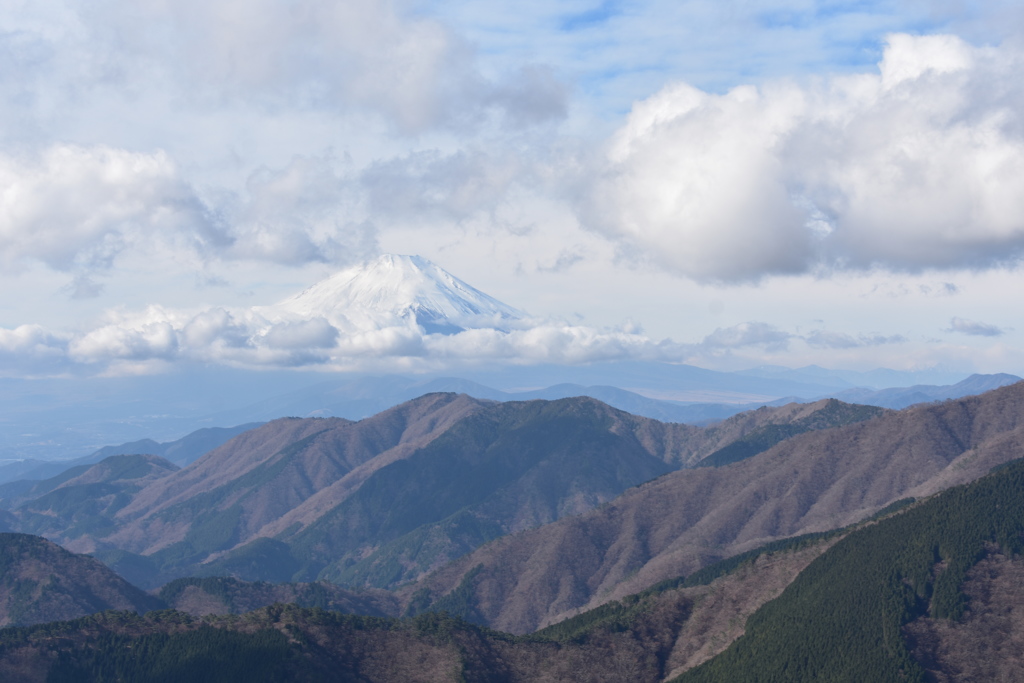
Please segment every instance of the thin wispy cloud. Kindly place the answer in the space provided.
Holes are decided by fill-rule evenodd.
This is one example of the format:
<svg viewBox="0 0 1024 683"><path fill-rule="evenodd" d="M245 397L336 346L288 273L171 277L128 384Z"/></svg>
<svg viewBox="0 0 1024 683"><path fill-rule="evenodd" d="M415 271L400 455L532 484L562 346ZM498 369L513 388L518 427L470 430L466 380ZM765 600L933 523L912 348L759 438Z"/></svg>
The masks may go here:
<svg viewBox="0 0 1024 683"><path fill-rule="evenodd" d="M995 337L1003 335L1006 331L997 326L976 321L955 317L950 320L950 326L947 331L960 333L968 335L986 337Z"/></svg>

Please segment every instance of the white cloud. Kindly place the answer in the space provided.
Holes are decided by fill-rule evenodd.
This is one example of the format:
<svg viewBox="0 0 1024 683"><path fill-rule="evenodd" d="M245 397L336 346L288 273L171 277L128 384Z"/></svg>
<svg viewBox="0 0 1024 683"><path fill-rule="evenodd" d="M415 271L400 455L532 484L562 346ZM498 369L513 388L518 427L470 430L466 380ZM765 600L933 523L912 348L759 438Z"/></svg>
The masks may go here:
<svg viewBox="0 0 1024 683"><path fill-rule="evenodd" d="M505 201L506 195L514 183L521 183L532 171L513 156L503 156L476 151L461 151L446 155L432 149L372 164L361 175L361 182L366 191L369 210L374 217L422 222L427 219L460 222L477 213L493 211Z"/></svg>
<svg viewBox="0 0 1024 683"><path fill-rule="evenodd" d="M34 156L18 157L0 155L0 261L11 270L33 260L74 276L69 289L74 298L96 297L103 289L94 277L109 271L120 254L130 250L156 260L206 262L217 260L268 262L291 266L320 262L344 265L376 254L376 228L363 219L354 182L336 173L328 159L296 157L284 169L261 169L250 176L244 194L214 193L216 205L203 199L182 177L175 163L162 150L147 154L102 146L55 145Z"/></svg>
<svg viewBox="0 0 1024 683"><path fill-rule="evenodd" d="M583 223L643 253L666 268L701 281L737 281L825 267L909 270L990 266L1019 259L1024 243L1024 87L1016 76L1024 58L1012 48L973 48L956 37L893 35L876 74L835 77L802 85L777 83L758 88L742 86L717 96L676 84L635 105L627 124L615 135L579 204Z"/></svg>
<svg viewBox="0 0 1024 683"><path fill-rule="evenodd" d="M780 329L773 325L761 322L746 322L727 328L718 328L704 338L700 345L702 349L712 351L738 349L744 347L759 346L769 350L777 351L785 349L793 335Z"/></svg>
<svg viewBox="0 0 1024 683"><path fill-rule="evenodd" d="M188 185L181 180L172 161L163 153L143 154L101 146L89 147L56 144L35 158L0 157L0 258L10 268L25 259L39 260L55 270L76 272L108 269L121 252L133 246L159 244L197 249L221 246L227 238Z"/></svg>
<svg viewBox="0 0 1024 683"><path fill-rule="evenodd" d="M0 376L30 377L37 375L59 375L65 373L74 364L68 360L68 349L69 335L56 334L39 325L29 324L10 329L0 328Z"/></svg>
<svg viewBox="0 0 1024 683"><path fill-rule="evenodd" d="M334 347L338 341L339 333L338 329L332 326L325 318L319 317L308 320L279 322L270 327L263 336L262 340L268 347L276 349L324 349Z"/></svg>
<svg viewBox="0 0 1024 683"><path fill-rule="evenodd" d="M581 363L632 358L679 360L684 348L668 341L657 343L639 332L624 330L607 331L544 320L523 321L516 329L475 328L449 335L428 333L413 323L341 332L322 317L278 319L264 318L264 310L214 308L193 312L151 306L141 311L110 311L99 325L82 333L60 337L39 326L25 326L12 330L0 330L0 354L16 365L38 357L60 362L53 367L73 366L93 374L151 371L168 363L195 361L253 368L311 366L329 369L367 369L383 363L423 369L479 362L540 363Z"/></svg>
<svg viewBox="0 0 1024 683"><path fill-rule="evenodd" d="M216 350L245 348L248 344L250 333L244 319L239 319L223 308L212 308L199 313L180 326L180 332L183 342L182 346L187 348Z"/></svg>
<svg viewBox="0 0 1024 683"><path fill-rule="evenodd" d="M39 325L31 324L26 324L13 329L0 328L0 354L5 354L35 356L48 356L52 357L62 355L66 344L66 339L52 333Z"/></svg>
<svg viewBox="0 0 1024 683"><path fill-rule="evenodd" d="M113 360L143 361L150 360L170 360L176 357L179 351L179 331L168 319L158 319L160 311L154 307L144 316L150 320L124 324L111 323L93 330L73 340L69 346L69 356L77 362L92 363Z"/></svg>
<svg viewBox="0 0 1024 683"><path fill-rule="evenodd" d="M286 265L297 265L319 261L342 265L366 259L377 252L376 231L373 225L363 220L359 197L353 182L335 171L329 158L296 157L283 169L261 169L250 176L246 185L246 198L227 212L231 216L233 243L223 252L226 258L274 262Z"/></svg>
<svg viewBox="0 0 1024 683"><path fill-rule="evenodd" d="M974 336L993 337L1002 335L1005 331L997 326L976 321L955 317L951 319L949 331L961 333Z"/></svg>
<svg viewBox="0 0 1024 683"><path fill-rule="evenodd" d="M851 349L889 344L899 344L907 341L902 335L852 335L845 333L823 330L819 330L802 337L809 347L820 349Z"/></svg>
<svg viewBox="0 0 1024 683"><path fill-rule="evenodd" d="M687 85L675 85L636 105L628 121L610 143L607 165L600 171L582 202L581 219L586 225L647 251L662 266L701 279L740 280L767 273L801 271L811 254L810 236L803 227L804 217L791 200L783 165L775 151L784 135L792 129L803 105L801 93L792 89L764 94L751 87L738 88L723 96L709 95Z"/></svg>
<svg viewBox="0 0 1024 683"><path fill-rule="evenodd" d="M427 348L439 357L457 360L497 360L509 362L542 363L583 363L627 359L679 359L679 347L667 342L660 344L643 335L620 331L605 331L587 327L534 320L535 325L530 328L506 332L488 329L469 330L452 336L431 335L426 341Z"/></svg>
<svg viewBox="0 0 1024 683"><path fill-rule="evenodd" d="M565 94L544 71L527 70L506 80L489 81L476 68L474 50L447 27L401 0L368 0L360 2L336 2L329 0L141 0L105 0L75 7L89 32L89 44L115 60L125 79L134 84L151 74L176 85L185 98L215 106L226 101L242 101L275 111L309 108L344 114L365 111L376 113L403 132L416 133L435 127L463 125L477 121L492 107L506 113L508 121L525 125L564 116Z"/></svg>

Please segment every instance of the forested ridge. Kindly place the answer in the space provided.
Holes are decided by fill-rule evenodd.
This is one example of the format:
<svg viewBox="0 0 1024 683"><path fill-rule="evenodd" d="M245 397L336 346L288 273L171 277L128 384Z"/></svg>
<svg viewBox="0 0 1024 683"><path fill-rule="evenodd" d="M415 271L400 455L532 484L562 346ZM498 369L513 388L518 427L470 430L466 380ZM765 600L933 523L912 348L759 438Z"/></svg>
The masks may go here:
<svg viewBox="0 0 1024 683"><path fill-rule="evenodd" d="M835 402L780 417L825 431L800 435L740 463L667 475L583 516L520 534L489 544L439 581L418 581L399 591L347 590L325 583L273 583L207 575L171 581L157 596L146 596L95 561L36 537L7 533L0 570L0 600L12 623L30 624L108 609L176 608L140 615L112 611L81 619L0 631L0 680L173 680L546 681L701 681L900 681L961 680L980 639L998 643L988 650L1004 672L1020 663L1010 650L1024 632L1024 601L1012 609L1024 572L1024 459L1019 459L1024 441L1024 389L1010 387L983 397L927 406L862 422L865 411ZM509 452L542 465L516 469L530 480L557 481L543 464L557 461L577 473L592 419L627 420L593 403L537 404L528 405L529 430L499 429L500 439L488 435L495 414L459 420L457 429L372 472L373 481L345 499L365 514L343 515L330 537L358 532L381 513L401 532L412 519L404 486L424 481L418 474L378 492L393 471L418 468L420 456L455 472L464 460L495 481L506 481ZM558 612L521 613L533 626L495 631L494 606L510 599L494 587L503 575L513 596L523 593L516 580L551 563L613 563L620 558L617 593L592 583L587 572L551 574L548 588L596 596ZM710 546L704 519L714 517L728 529L745 529L748 552L729 555L726 546ZM613 451L649 463L652 432L640 430ZM756 416L741 427L758 449L785 432ZM292 557L282 541L263 537L258 553L232 561L255 563ZM704 539L701 562L663 562L660 554ZM977 615L992 613L988 595L1000 595L1003 639ZM588 455L621 435L601 420ZM871 494L860 516L825 513ZM411 491L420 496L470 485L464 479ZM827 530L843 519L851 527L794 536L795 529ZM947 636L972 646L949 655ZM599 474L621 481L624 472L597 468ZM354 505L373 492L376 508ZM661 568L639 578L645 562ZM405 499L405 505L381 506L385 499ZM833 421L858 423L828 431ZM260 475L262 464L240 478Z"/></svg>
<svg viewBox="0 0 1024 683"><path fill-rule="evenodd" d="M808 537L776 543L688 577L680 577L535 634L516 636L487 629L445 612L430 611L401 619L353 615L292 605L273 605L240 615L193 616L173 610L154 611L142 616L127 612L106 612L69 621L0 630L0 680L21 680L17 672L34 671L32 680L75 681L264 681L349 680L389 682L399 680L450 681L579 681L661 681L670 670L669 651L696 605L692 587L706 585L768 557L784 557L828 539ZM230 579L183 579L170 584L162 594L169 602L190 587L200 587L227 600L234 587ZM234 660L245 661L235 672L229 665ZM451 599L447 605L458 610L458 599Z"/></svg>
<svg viewBox="0 0 1024 683"><path fill-rule="evenodd" d="M910 654L902 632L903 625L921 616L958 620L964 614L965 600L960 588L969 569L987 554L987 544L996 544L1005 554L1018 555L1024 546L1024 461L1016 461L969 485L953 488L887 519L848 535L804 570L778 599L765 605L748 620L745 634L720 656L674 680L678 683L725 681L775 682L790 681L926 681L925 670Z"/></svg>
<svg viewBox="0 0 1024 683"><path fill-rule="evenodd" d="M887 681L926 681L925 671L908 650L902 627L920 616L958 620L966 607L961 587L969 569L995 547L1009 556L1024 550L1024 463L1021 459L977 481L917 502L904 501L879 519L845 531L794 538L778 542L579 615L533 634L514 636L474 625L447 613L430 612L402 619L345 615L324 610L275 605L246 614L195 618L175 611L152 612L143 616L114 611L72 621L0 630L0 676L15 664L45 670L52 681L155 680L319 681L327 674L365 681L417 680L434 681L661 681L678 665L677 651L687 623L712 593L693 594L694 587L727 580L774 558L796 557L802 550L816 553L776 599L766 603L747 620L745 633L719 655L673 679L678 682ZM168 589L168 594L201 582L183 581ZM459 611L460 601L453 597L448 606Z"/></svg>

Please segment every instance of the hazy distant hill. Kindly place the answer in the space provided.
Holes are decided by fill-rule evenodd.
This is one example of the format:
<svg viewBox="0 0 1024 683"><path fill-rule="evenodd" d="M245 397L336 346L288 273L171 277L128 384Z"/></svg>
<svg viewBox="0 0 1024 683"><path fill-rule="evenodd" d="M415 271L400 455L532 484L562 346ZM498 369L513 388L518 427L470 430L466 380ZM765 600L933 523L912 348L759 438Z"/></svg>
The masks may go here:
<svg viewBox="0 0 1024 683"><path fill-rule="evenodd" d="M178 470L177 466L158 456L146 455L117 455L109 457L94 465L82 465L53 478L37 483L30 489L5 502L19 520L18 527L22 532L58 537L66 541L86 535L104 535L116 526L115 516L131 499L135 494L147 485Z"/></svg>
<svg viewBox="0 0 1024 683"><path fill-rule="evenodd" d="M953 399L976 395L1022 381L1018 376L1002 373L987 375L975 374L955 384L942 386L930 385L918 385L877 390L855 388L837 392L834 396L844 401L879 406L894 409L901 409L920 403Z"/></svg>
<svg viewBox="0 0 1024 683"><path fill-rule="evenodd" d="M852 425L795 436L762 453L730 466L677 471L630 491L598 510L493 542L456 561L416 587L436 600L456 589L471 595L471 603L487 625L523 633L557 620L578 609L592 607L774 539L847 525L901 498L922 496L971 480L1024 452L1024 384L1017 384L976 397L911 408Z"/></svg>
<svg viewBox="0 0 1024 683"><path fill-rule="evenodd" d="M97 463L109 456L143 454L160 456L180 467L189 464L204 454L243 432L256 427L262 423L254 422L227 428L214 427L200 429L174 441L159 443L150 439L145 439L102 448L84 457L71 460L53 461L28 460L0 467L0 486L5 482L43 480L58 476L73 468ZM4 496L0 487L0 497ZM21 488L28 488L23 483Z"/></svg>
<svg viewBox="0 0 1024 683"><path fill-rule="evenodd" d="M162 607L162 603L127 582L94 558L74 554L40 537L21 534L2 533L0 537L0 626L33 624L74 618L110 609L144 612Z"/></svg>

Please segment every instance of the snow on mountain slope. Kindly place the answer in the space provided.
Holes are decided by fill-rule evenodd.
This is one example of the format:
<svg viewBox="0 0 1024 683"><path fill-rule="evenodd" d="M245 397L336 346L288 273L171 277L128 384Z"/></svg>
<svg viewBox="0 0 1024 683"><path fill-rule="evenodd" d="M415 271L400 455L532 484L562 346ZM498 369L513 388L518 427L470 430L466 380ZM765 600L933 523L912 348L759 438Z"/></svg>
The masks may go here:
<svg viewBox="0 0 1024 683"><path fill-rule="evenodd" d="M472 287L426 259L418 256L394 255L387 254L367 263L343 270L276 305L261 308L261 313L275 317L307 319L322 317L340 330L347 333L416 324L429 333L454 334L470 328L489 328L502 329L523 318L525 314Z"/></svg>

